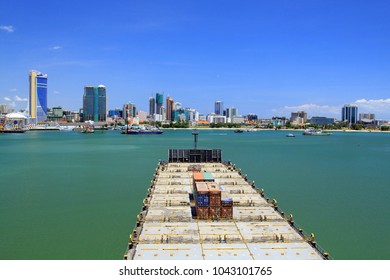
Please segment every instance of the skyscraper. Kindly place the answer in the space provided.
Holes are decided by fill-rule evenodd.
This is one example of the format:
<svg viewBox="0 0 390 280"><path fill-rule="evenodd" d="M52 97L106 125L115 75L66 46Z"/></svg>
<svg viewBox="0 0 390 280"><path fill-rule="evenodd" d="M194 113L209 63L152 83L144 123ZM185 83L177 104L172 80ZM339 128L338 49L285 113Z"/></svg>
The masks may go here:
<svg viewBox="0 0 390 280"><path fill-rule="evenodd" d="M123 116L125 119L130 118L135 118L137 115L137 108L135 104L130 102L126 104L124 104L123 109Z"/></svg>
<svg viewBox="0 0 390 280"><path fill-rule="evenodd" d="M155 99L154 97L150 97L149 102L149 115L152 116L155 114Z"/></svg>
<svg viewBox="0 0 390 280"><path fill-rule="evenodd" d="M168 96L166 99L166 120L168 121L172 121L172 113L174 104L174 100L170 97Z"/></svg>
<svg viewBox="0 0 390 280"><path fill-rule="evenodd" d="M156 114L162 114L161 109L161 108L163 105L163 94L157 93L156 94Z"/></svg>
<svg viewBox="0 0 390 280"><path fill-rule="evenodd" d="M223 115L223 102L221 101L215 101L215 108L214 113L218 115Z"/></svg>
<svg viewBox="0 0 390 280"><path fill-rule="evenodd" d="M358 119L358 108L356 105L346 104L342 109L342 113L341 120L346 122L349 127L352 124L356 124Z"/></svg>
<svg viewBox="0 0 390 280"><path fill-rule="evenodd" d="M106 87L104 85L100 85L97 87L89 86L85 86L84 88L83 103L84 121L90 120L95 122L102 121L106 121L107 109Z"/></svg>
<svg viewBox="0 0 390 280"><path fill-rule="evenodd" d="M226 117L228 118L232 118L234 116L238 115L238 112L236 108L234 107L230 107L226 109Z"/></svg>
<svg viewBox="0 0 390 280"><path fill-rule="evenodd" d="M35 70L31 70L29 74L29 112L30 116L36 123L43 122L47 121L47 74L43 74Z"/></svg>
<svg viewBox="0 0 390 280"><path fill-rule="evenodd" d="M98 121L106 121L107 111L107 104L106 87L103 85L99 85L97 89L98 93Z"/></svg>

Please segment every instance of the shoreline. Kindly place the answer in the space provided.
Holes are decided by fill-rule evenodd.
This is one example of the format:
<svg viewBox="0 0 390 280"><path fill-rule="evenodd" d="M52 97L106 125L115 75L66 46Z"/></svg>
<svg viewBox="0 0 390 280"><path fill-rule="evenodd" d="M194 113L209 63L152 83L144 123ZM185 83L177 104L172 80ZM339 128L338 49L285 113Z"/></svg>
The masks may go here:
<svg viewBox="0 0 390 280"><path fill-rule="evenodd" d="M199 127L191 127L189 128L159 128L162 130L192 130L196 129L201 130L235 130L240 129L245 131L246 133L247 128L219 128ZM362 130L338 129L334 129L332 130L322 130L325 131L332 132L336 132L355 133L353 132L360 133L390 133L390 131L370 130ZM302 132L306 129L277 129L276 131L283 131L289 132L293 131ZM266 129L259 128L255 130L257 131L252 131L250 132L270 131L275 131L275 130L276 129L272 129L264 128Z"/></svg>

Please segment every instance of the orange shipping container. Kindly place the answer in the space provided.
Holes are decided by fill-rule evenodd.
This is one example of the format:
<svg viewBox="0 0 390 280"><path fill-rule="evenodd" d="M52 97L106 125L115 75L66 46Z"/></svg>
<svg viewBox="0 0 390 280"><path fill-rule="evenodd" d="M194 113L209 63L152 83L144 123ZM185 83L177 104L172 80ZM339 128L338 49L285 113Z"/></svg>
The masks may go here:
<svg viewBox="0 0 390 280"><path fill-rule="evenodd" d="M214 183L207 183L207 185L211 194L219 194L219 195L221 194L221 190L218 184Z"/></svg>
<svg viewBox="0 0 390 280"><path fill-rule="evenodd" d="M203 175L202 172L194 171L193 176L194 182L204 181Z"/></svg>
<svg viewBox="0 0 390 280"><path fill-rule="evenodd" d="M196 192L199 194L209 194L209 189L206 183L202 182L196 182L195 185Z"/></svg>

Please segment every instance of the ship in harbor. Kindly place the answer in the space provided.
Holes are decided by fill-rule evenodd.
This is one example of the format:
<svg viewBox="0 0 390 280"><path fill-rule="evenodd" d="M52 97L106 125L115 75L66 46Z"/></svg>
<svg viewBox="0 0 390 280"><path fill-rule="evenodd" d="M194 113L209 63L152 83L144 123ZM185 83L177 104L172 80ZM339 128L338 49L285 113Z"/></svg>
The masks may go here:
<svg viewBox="0 0 390 280"><path fill-rule="evenodd" d="M329 136L333 133L322 131L323 130L319 130L312 128L308 128L310 129L306 129L303 133L303 135L308 136Z"/></svg>
<svg viewBox="0 0 390 280"><path fill-rule="evenodd" d="M131 125L133 126L127 126L123 129L121 130L121 134L161 134L164 132L158 128L154 126L137 126Z"/></svg>
<svg viewBox="0 0 390 280"><path fill-rule="evenodd" d="M168 160L159 162L145 198L134 229L130 236L124 259L135 260L266 260L283 259L287 260L330 259L329 254L318 245L313 234L308 234L295 223L292 215L287 215L280 209L276 200L266 197L265 193L252 182L230 161L223 161L221 149L197 149L198 132L194 130L195 144L194 149L168 149Z"/></svg>

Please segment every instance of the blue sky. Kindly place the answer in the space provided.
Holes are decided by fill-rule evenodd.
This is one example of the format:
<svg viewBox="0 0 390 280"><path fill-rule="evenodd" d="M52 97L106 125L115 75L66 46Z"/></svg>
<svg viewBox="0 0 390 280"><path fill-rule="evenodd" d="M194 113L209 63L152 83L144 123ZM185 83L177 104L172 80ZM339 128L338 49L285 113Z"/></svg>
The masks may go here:
<svg viewBox="0 0 390 280"><path fill-rule="evenodd" d="M188 107L193 107L205 114L212 112L214 100L222 100L225 106L236 106L241 114L256 113L261 117L290 116L290 112L303 109L311 116L326 116L340 118L341 107L347 103L357 103L360 112L376 112L377 118L390 119L390 1L277 0L237 1L183 1L72 1L16 1L4 0L0 4L0 101L16 108L26 108L28 93L28 73L32 68L48 74L48 105L78 110L81 106L84 85L106 85L110 108L120 107L128 101L136 103L139 109L148 110L148 98L159 91Z"/></svg>

